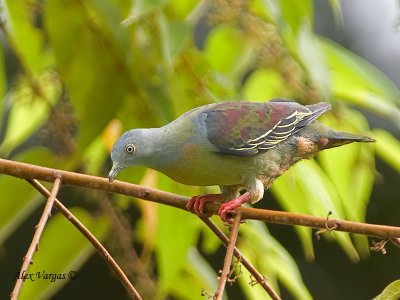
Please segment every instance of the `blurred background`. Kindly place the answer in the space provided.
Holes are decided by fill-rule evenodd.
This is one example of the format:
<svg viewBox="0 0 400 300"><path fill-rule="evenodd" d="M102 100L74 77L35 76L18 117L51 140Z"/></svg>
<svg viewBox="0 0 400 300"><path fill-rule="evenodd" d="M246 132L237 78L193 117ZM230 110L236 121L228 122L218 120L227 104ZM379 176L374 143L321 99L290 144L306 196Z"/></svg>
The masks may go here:
<svg viewBox="0 0 400 300"><path fill-rule="evenodd" d="M256 207L299 212L319 216L333 212L332 218L399 226L400 118L400 2L395 0L312 1L266 0L203 1L187 0L51 0L0 1L0 157L60 169L102 176L106 176L111 166L109 152L113 143L124 131L133 128L162 126L193 107L226 100L266 101L275 97L289 98L305 104L326 101L332 103L333 109L320 120L335 128L371 136L378 141L373 145L350 145L322 152L315 160L301 162L275 182ZM193 215L173 208L123 196L64 186L58 197L105 245L124 270L144 299L208 299L200 295L203 288L210 295L216 291L218 272L222 267L225 249L211 232ZM369 251L374 239L363 236L334 232L317 240L311 229L250 221L241 225L238 247L279 292L283 299L370 299L378 295L390 283L400 278L400 249L388 242L385 254ZM68 299L72 297L129 299L124 288L101 258L73 226L54 209L29 272L62 273L77 271L78 279L26 281L21 291L21 299ZM24 181L0 174L0 298L8 297L44 206L44 199ZM214 187L192 187L181 185L158 173L142 168L132 168L123 172L118 179L189 196L201 193L219 191ZM268 295L258 286L251 287L249 275L244 268L235 267L236 272L241 273L236 283L227 287L226 299L265 299ZM214 221L228 234L227 228L214 216Z"/></svg>

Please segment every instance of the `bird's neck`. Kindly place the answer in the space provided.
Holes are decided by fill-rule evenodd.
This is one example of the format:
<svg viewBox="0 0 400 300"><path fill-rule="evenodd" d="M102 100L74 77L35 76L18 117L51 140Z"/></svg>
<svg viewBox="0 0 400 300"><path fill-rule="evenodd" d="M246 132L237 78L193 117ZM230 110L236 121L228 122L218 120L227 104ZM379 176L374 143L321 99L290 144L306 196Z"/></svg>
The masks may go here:
<svg viewBox="0 0 400 300"><path fill-rule="evenodd" d="M180 144L179 136L176 135L176 131L174 131L168 126L163 126L165 127L146 129L149 130L149 134L145 134L150 138L146 141L147 146L146 146L148 153L145 165L146 166L157 170L163 172L163 170L173 164L177 157L177 149L179 142Z"/></svg>

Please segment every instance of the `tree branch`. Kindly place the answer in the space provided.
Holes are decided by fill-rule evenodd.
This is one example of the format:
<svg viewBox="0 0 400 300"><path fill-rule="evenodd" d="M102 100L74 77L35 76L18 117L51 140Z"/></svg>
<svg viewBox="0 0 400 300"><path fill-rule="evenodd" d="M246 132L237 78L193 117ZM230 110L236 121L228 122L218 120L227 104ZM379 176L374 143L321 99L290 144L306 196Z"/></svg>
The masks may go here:
<svg viewBox="0 0 400 300"><path fill-rule="evenodd" d="M234 222L231 228L231 232L230 237L225 256L224 263L219 282L218 288L215 294L214 298L217 300L221 300L223 295L226 283L228 280L230 275L231 269L230 271L232 260L233 254L235 247L241 221L241 216L240 212L235 215Z"/></svg>
<svg viewBox="0 0 400 300"><path fill-rule="evenodd" d="M264 276L260 273L235 246L234 251L235 257L242 263L251 274L254 278L263 288L273 300L278 300L282 299L279 296L269 284ZM211 219L207 218L202 218L202 220L214 233L224 244L227 247L230 239L213 223Z"/></svg>
<svg viewBox="0 0 400 300"><path fill-rule="evenodd" d="M54 200L54 206L78 229L89 241L103 258L106 262L116 274L119 279L133 299L138 300L143 300L117 263L101 243L66 207L56 198ZM50 193L47 189L36 180L28 179L26 180L34 187L44 196L49 197Z"/></svg>
<svg viewBox="0 0 400 300"><path fill-rule="evenodd" d="M167 205L186 210L185 206L189 198L174 194L133 184L122 182L117 180L111 183L105 178L43 167L2 159L0 159L0 173L6 174L20 178L33 179L37 179L52 182L60 175L63 179L63 184L71 185L95 189L109 192L122 194ZM327 222L326 218L297 213L249 208L242 207L237 209L242 215L242 219L252 219L264 221L270 223L275 223L289 225L297 225L315 228L331 228L336 227L335 231L341 231L378 237L384 239L400 239L400 227L364 223L341 220L329 219ZM207 203L205 207L205 213L210 214L218 214L219 205L214 203Z"/></svg>
<svg viewBox="0 0 400 300"><path fill-rule="evenodd" d="M29 267L33 262L32 259L35 252L39 250L39 243L42 233L47 221L51 214L51 210L53 206L54 201L58 193L60 187L61 181L61 177L55 178L51 193L49 195L45 206L39 222L35 227L36 229L30 245L28 249L26 254L23 259L23 263L18 277L12 293L11 292L10 299L14 300L18 299L19 293L23 283L25 279L24 275L26 274Z"/></svg>

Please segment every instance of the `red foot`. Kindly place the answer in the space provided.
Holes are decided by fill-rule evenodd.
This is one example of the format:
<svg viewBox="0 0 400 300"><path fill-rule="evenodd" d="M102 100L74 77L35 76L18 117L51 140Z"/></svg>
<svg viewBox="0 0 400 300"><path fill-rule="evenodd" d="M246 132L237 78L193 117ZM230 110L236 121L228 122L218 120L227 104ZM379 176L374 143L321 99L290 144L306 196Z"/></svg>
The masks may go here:
<svg viewBox="0 0 400 300"><path fill-rule="evenodd" d="M189 211L196 213L198 216L203 217L208 216L203 212L204 206L207 202L215 202L222 199L220 194L206 194L204 195L193 196L186 205L186 209Z"/></svg>
<svg viewBox="0 0 400 300"><path fill-rule="evenodd" d="M233 222L231 218L228 218L228 213L245 203L250 201L251 197L250 193L247 192L242 195L228 202L224 203L221 205L218 213L222 220L223 221L232 224Z"/></svg>

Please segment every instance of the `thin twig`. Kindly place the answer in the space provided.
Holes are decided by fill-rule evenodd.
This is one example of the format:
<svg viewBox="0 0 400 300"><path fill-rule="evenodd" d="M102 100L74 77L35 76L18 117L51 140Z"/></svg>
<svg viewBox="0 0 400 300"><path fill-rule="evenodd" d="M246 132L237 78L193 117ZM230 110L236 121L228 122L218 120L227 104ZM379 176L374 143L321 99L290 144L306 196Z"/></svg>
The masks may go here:
<svg viewBox="0 0 400 300"><path fill-rule="evenodd" d="M63 179L63 184L71 185L100 190L109 192L122 194L167 205L186 210L186 204L189 198L174 194L133 184L122 182L117 180L111 183L105 178L43 167L2 159L0 159L0 173L6 174L21 178L27 178L36 179L53 182L58 173ZM235 210L240 211L242 215L242 219L251 219L264 221L270 223L274 223L288 225L297 225L315 228L323 228L337 226L336 231L340 231L360 234L377 237L384 239L400 238L400 227L372 224L342 220L329 219L327 223L326 218L297 213L241 207ZM204 213L208 215L217 214L219 209L219 205L215 203L206 203Z"/></svg>
<svg viewBox="0 0 400 300"><path fill-rule="evenodd" d="M115 273L130 295L136 300L143 300L127 277L119 266L107 250L100 242L63 204L56 198L54 200L54 205L75 227L85 236ZM43 196L48 197L50 193L44 186L35 179L27 179L28 182L40 192Z"/></svg>
<svg viewBox="0 0 400 300"><path fill-rule="evenodd" d="M53 206L54 201L58 193L60 187L61 181L61 177L55 178L51 193L50 192L47 201L40 219L38 224L36 225L36 229L30 245L26 254L23 259L23 263L18 277L15 284L13 291L10 296L11 299L14 300L18 299L18 296L23 283L25 281L23 274L26 274L29 267L33 262L32 258L35 252L39 250L39 241L45 226L51 214L51 210Z"/></svg>
<svg viewBox="0 0 400 300"><path fill-rule="evenodd" d="M218 288L215 294L215 300L221 300L224 292L225 286L229 276L232 260L233 254L235 247L241 221L241 216L240 212L235 214L234 221L233 225L232 225L230 237L224 261L223 269L220 278Z"/></svg>
<svg viewBox="0 0 400 300"><path fill-rule="evenodd" d="M281 300L280 296L275 292L272 286L270 286L266 278L260 273L258 271L244 255L235 247L234 252L235 257L239 260L252 275L254 278L268 294L273 300ZM215 234L223 243L227 247L230 239L215 225L211 219L207 218L201 218L202 220Z"/></svg>

